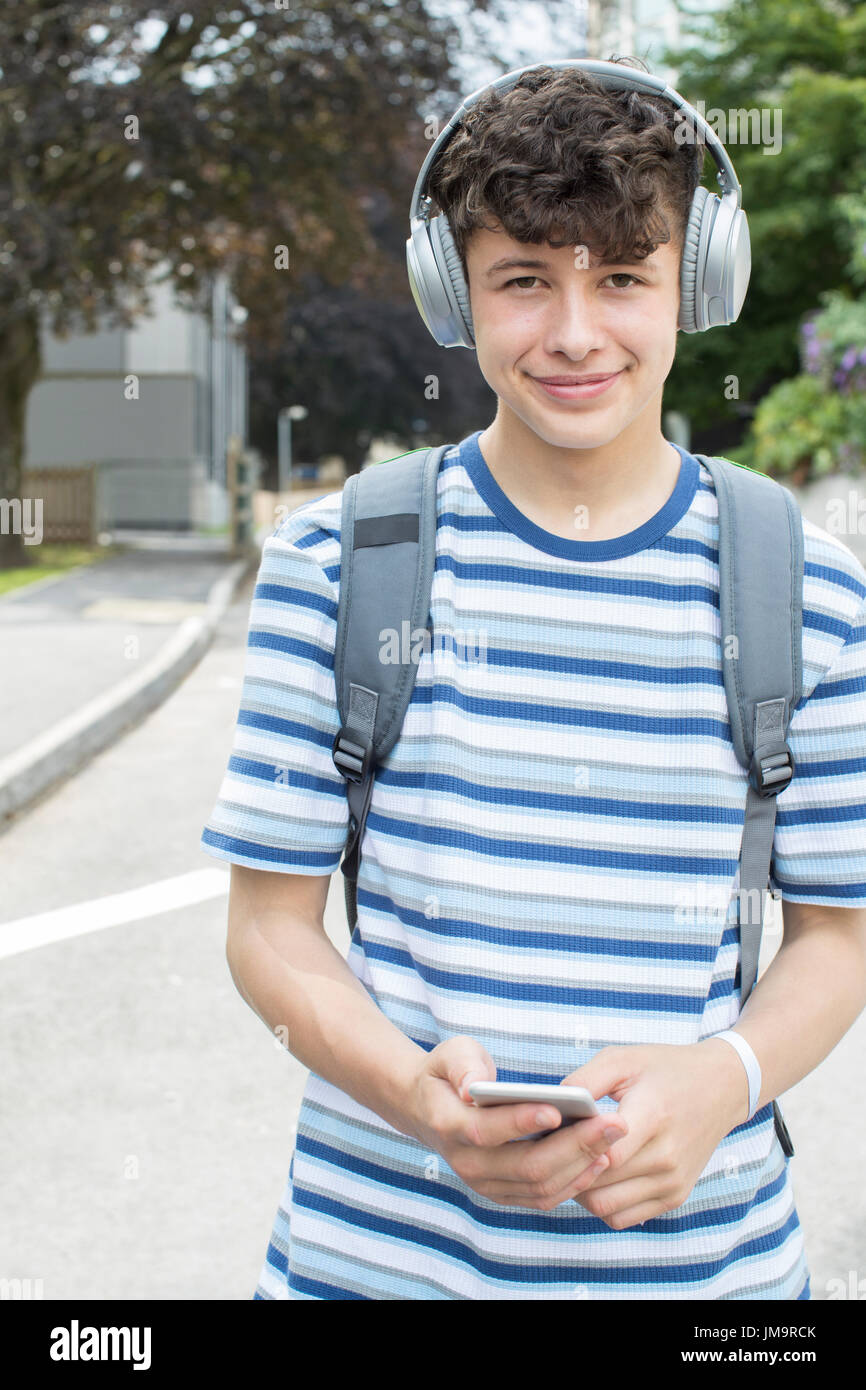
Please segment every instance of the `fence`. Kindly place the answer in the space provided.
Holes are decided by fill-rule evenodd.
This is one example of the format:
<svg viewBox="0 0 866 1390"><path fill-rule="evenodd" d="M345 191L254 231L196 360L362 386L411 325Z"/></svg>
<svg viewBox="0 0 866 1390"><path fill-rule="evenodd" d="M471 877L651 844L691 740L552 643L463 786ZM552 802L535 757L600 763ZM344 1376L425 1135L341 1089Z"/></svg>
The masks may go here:
<svg viewBox="0 0 866 1390"><path fill-rule="evenodd" d="M42 541L47 542L77 542L89 545L95 545L98 529L96 468L92 465L84 467L37 467L22 470L22 497L42 499Z"/></svg>
<svg viewBox="0 0 866 1390"><path fill-rule="evenodd" d="M207 461L199 456L180 458L108 459L77 465L39 465L23 470L23 495L43 499L43 539L97 544L99 534L121 528L144 529L193 530L198 526L218 525L225 520L226 500L224 484L208 477Z"/></svg>

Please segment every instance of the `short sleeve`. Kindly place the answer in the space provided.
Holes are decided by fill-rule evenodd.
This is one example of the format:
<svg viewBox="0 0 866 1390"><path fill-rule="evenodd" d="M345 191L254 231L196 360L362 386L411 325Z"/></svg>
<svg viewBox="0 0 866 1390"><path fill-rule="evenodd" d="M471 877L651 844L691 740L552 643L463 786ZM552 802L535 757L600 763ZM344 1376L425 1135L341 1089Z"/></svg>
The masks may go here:
<svg viewBox="0 0 866 1390"><path fill-rule="evenodd" d="M796 765L792 782L778 798L771 889L787 901L854 908L866 908L866 602L864 598L835 657L805 703L793 713L788 739Z"/></svg>
<svg viewBox="0 0 866 1390"><path fill-rule="evenodd" d="M201 848L212 856L257 869L328 876L339 867L348 831L347 785L332 761L332 744L340 725L333 662L339 594L320 563L302 543L302 526L291 519L265 541L250 610L241 699L231 752L215 805L201 836Z"/></svg>

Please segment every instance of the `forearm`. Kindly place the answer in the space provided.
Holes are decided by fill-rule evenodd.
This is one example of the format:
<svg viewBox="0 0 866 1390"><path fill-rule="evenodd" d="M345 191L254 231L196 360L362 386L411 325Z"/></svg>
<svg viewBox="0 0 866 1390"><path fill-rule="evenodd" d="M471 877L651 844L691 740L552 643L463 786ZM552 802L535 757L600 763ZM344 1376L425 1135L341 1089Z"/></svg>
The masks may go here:
<svg viewBox="0 0 866 1390"><path fill-rule="evenodd" d="M755 985L737 1022L731 1027L751 1045L761 1068L762 1084L758 1105L763 1107L810 1073L836 1046L866 1005L866 964L861 944L837 925L815 922L807 931L782 944L771 963ZM713 1045L735 1052L723 1039Z"/></svg>
<svg viewBox="0 0 866 1390"><path fill-rule="evenodd" d="M278 933L266 928L248 934L229 959L231 974L240 993L273 1033L281 1035L289 1051L311 1070L377 1114L402 1133L412 1134L405 1104L425 1052L385 1017L321 928L311 923L282 923Z"/></svg>

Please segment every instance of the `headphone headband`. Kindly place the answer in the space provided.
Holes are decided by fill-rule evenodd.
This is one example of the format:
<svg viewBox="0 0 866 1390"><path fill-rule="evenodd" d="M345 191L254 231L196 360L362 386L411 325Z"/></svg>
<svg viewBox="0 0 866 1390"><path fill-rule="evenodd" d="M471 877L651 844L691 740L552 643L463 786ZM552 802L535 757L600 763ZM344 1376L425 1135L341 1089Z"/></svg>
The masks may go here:
<svg viewBox="0 0 866 1390"><path fill-rule="evenodd" d="M479 88L465 99L432 144L418 174L410 204L410 225L414 227L418 219L427 220L431 200L424 193L428 173L440 150L456 129L464 114L489 90L509 91L524 73L543 67L559 70L574 68L590 72L609 88L626 90L633 89L669 99L676 108L684 111L705 140L710 154L718 168L718 180L724 196L735 195L736 207L742 207L742 190L730 157L716 134L700 114L660 77L627 68L623 65L595 59L573 59L531 64L508 72ZM428 205L421 209L422 194Z"/></svg>

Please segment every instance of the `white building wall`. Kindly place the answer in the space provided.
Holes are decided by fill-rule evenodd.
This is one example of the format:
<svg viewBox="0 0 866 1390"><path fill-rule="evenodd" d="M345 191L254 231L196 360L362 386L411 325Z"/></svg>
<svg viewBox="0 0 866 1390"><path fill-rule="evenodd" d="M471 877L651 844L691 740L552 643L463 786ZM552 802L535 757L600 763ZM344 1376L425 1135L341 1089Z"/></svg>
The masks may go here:
<svg viewBox="0 0 866 1390"><path fill-rule="evenodd" d="M149 316L141 316L133 327L126 332L126 371L145 374L187 373L195 370L193 338L195 320L200 317L175 304L173 288L169 282L156 283L150 288L153 310Z"/></svg>
<svg viewBox="0 0 866 1390"><path fill-rule="evenodd" d="M102 326L92 333L76 333L63 340L51 333L46 317L42 335L42 374L29 397L25 433L24 467L99 464L102 526L157 526L182 529L198 525L217 525L226 520L225 451L230 432L246 439L246 389L245 350L236 340L231 311L235 303L223 276L210 289L215 318L177 306L172 285L159 267L150 288L151 309L130 328Z"/></svg>

